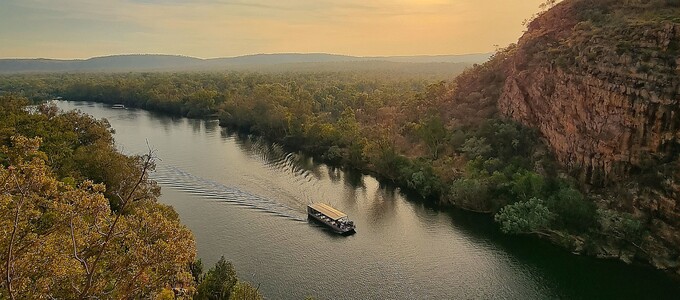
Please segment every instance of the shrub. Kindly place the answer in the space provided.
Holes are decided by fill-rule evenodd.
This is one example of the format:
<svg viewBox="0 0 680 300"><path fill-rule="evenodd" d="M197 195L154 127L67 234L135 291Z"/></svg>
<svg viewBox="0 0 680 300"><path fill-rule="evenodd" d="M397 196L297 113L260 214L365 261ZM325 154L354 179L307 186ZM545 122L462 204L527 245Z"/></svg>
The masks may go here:
<svg viewBox="0 0 680 300"><path fill-rule="evenodd" d="M499 223L503 232L516 234L531 233L538 233L549 228L551 221L554 217L554 215L548 208L543 201L537 198L532 198L527 201L519 202L503 207L494 217L495 221Z"/></svg>
<svg viewBox="0 0 680 300"><path fill-rule="evenodd" d="M492 206L489 200L489 188L487 182L477 179L472 179L465 178L454 181L449 192L449 198L451 202L461 207L481 211L488 211L492 210Z"/></svg>

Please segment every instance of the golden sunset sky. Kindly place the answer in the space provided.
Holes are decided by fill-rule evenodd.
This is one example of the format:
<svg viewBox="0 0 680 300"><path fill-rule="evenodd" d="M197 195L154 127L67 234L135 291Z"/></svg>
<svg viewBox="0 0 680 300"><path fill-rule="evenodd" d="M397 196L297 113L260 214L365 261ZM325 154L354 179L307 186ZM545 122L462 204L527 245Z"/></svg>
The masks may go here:
<svg viewBox="0 0 680 300"><path fill-rule="evenodd" d="M177 54L206 58L234 56L261 53L327 53L366 56L458 54L492 52L495 45L503 46L516 41L523 31L522 21L536 12L542 0L332 0L195 0L0 0L0 58L86 58L105 55L142 53Z"/></svg>

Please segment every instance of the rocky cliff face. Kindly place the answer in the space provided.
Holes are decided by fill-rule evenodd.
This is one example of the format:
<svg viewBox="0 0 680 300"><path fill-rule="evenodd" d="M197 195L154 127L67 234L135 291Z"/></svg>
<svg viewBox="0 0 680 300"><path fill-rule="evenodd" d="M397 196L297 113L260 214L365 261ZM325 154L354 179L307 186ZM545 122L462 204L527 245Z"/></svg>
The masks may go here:
<svg viewBox="0 0 680 300"><path fill-rule="evenodd" d="M600 207L631 213L644 222L649 234L644 243L635 247L626 256L644 259L659 267L680 272L680 16L680 1L665 0L653 1L608 1L565 0L533 21L516 46L508 50L502 64L496 71L506 75L495 104L499 113L539 130L557 160L573 175L577 177L594 198L600 199ZM621 247L602 246L597 250L599 255L622 256Z"/></svg>
<svg viewBox="0 0 680 300"><path fill-rule="evenodd" d="M574 11L574 1L567 1L542 16L519 41L518 50L507 71L507 78L498 103L499 112L533 127L539 128L556 154L557 159L569 168L581 170L584 181L597 186L603 185L623 179L648 159L653 158L661 162L673 160L680 149L680 50L680 23L654 20L646 22L639 20L596 26L590 20L566 19L579 15ZM550 20L562 20L557 26L550 26Z"/></svg>

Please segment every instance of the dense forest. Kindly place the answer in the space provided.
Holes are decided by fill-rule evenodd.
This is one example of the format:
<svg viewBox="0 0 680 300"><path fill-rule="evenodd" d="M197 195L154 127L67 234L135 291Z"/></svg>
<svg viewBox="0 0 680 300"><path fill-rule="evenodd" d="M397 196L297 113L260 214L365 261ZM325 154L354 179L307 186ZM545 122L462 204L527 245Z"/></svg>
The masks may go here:
<svg viewBox="0 0 680 300"><path fill-rule="evenodd" d="M364 171L401 186L406 191L438 205L458 207L478 212L494 214L502 230L509 233L529 233L545 237L568 247L588 247L588 242L615 232L624 240L634 242L644 234L638 221L629 215L607 210L599 210L579 189L574 180L559 168L535 131L497 115L493 103L486 105L488 94L471 92L467 97L472 105L450 109L449 97L464 90L455 87L463 85L468 89L478 86L488 86L490 93L501 79L487 71L490 67L503 61L509 49L495 55L489 63L469 69L455 80L434 82L415 77L353 72L254 73L248 72L214 73L161 73L20 75L0 77L0 89L35 99L48 99L59 96L69 100L122 104L181 116L219 118L221 125L263 136L292 150L308 152L323 161Z"/></svg>
<svg viewBox="0 0 680 300"><path fill-rule="evenodd" d="M201 299L261 299L257 290L247 282L239 281L231 264L222 259L204 274L200 261L195 261L195 243L192 233L180 223L179 217L171 207L156 202L161 188L148 177L155 167L153 150L142 156L126 156L116 151L110 126L106 120L97 120L78 112L60 112L51 105L27 106L27 99L13 96L0 96L0 187L0 249L0 273L0 299L24 299L41 298L74 299L108 298L116 299L151 298L168 299L193 297Z"/></svg>

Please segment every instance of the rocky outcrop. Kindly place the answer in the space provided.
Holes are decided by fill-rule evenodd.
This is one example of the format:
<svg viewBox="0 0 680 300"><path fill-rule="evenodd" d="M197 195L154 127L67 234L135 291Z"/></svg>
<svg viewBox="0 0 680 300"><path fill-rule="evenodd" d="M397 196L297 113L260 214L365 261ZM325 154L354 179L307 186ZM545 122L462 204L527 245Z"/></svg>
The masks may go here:
<svg viewBox="0 0 680 300"><path fill-rule="evenodd" d="M680 7L673 1L607 1L565 0L533 21L525 33L497 71L506 75L497 100L497 109L500 114L539 130L557 160L589 190L593 198L600 199L600 207L630 213L643 221L649 234L642 245L634 245L634 254L621 252L621 247L602 246L599 254L605 256L617 255L628 260L632 256L643 259L660 268L673 270L680 273L680 17Z"/></svg>

